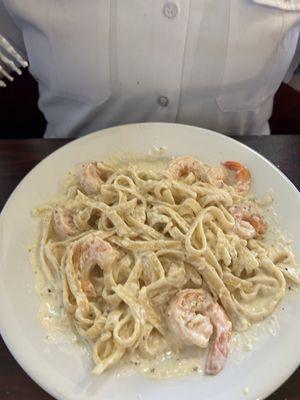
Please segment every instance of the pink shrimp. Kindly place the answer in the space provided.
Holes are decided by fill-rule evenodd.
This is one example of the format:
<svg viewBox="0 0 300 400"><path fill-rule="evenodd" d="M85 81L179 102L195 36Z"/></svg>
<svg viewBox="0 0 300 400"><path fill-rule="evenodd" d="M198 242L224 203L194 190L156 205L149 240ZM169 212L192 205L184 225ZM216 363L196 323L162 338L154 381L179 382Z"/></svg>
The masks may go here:
<svg viewBox="0 0 300 400"><path fill-rule="evenodd" d="M173 160L169 165L164 174L169 178L177 180L190 174L190 173L194 174L195 178L201 180L206 180L206 169L203 163L196 159L190 156L184 157L179 157Z"/></svg>
<svg viewBox="0 0 300 400"><path fill-rule="evenodd" d="M214 329L215 335L208 358L207 357L205 372L208 374L218 374L223 368L227 359L232 330L232 325L225 312L221 306L213 300L212 296L205 290L201 289L185 289L180 291L176 297L170 303L167 313L167 317L170 329L177 337L180 341L188 345L195 345L203 348L207 347Z"/></svg>
<svg viewBox="0 0 300 400"><path fill-rule="evenodd" d="M196 159L190 156L184 157L179 157L173 160L169 165L165 172L166 177L171 179L178 180L189 175L189 174L193 174L196 179L203 182L210 183L219 187L223 186L224 182L227 178L227 169L223 165L215 166L211 166L207 165Z"/></svg>
<svg viewBox="0 0 300 400"><path fill-rule="evenodd" d="M235 225L234 230L241 238L245 239L249 239L254 237L260 234L264 234L267 229L267 223L263 217L254 209L254 207L248 204L243 204L241 205L235 205L229 208L229 211L235 220Z"/></svg>
<svg viewBox="0 0 300 400"><path fill-rule="evenodd" d="M249 170L243 165L238 162L234 161L227 161L222 164L226 167L226 168L235 172L235 176L236 182L235 186L237 190L240 194L246 194L249 192L251 183L251 175Z"/></svg>
<svg viewBox="0 0 300 400"><path fill-rule="evenodd" d="M82 240L78 241L75 245L73 249L73 261L77 268L81 285L82 290L89 296L95 296L95 291L94 286L90 278L90 274L94 267L97 265L103 270L113 263L115 256L115 251L109 243L97 236L90 234Z"/></svg>
<svg viewBox="0 0 300 400"><path fill-rule="evenodd" d="M228 177L227 169L222 165L217 165L219 166L212 166L208 167L207 176L207 181L212 184L218 187L222 187L227 179Z"/></svg>
<svg viewBox="0 0 300 400"><path fill-rule="evenodd" d="M73 217L73 211L70 209L63 206L58 206L54 208L53 216L54 218L55 229L58 234L64 238L67 237L74 236L79 233L79 231L74 222Z"/></svg>
<svg viewBox="0 0 300 400"><path fill-rule="evenodd" d="M80 179L80 184L81 186L87 194L94 194L98 192L101 186L114 171L108 166L100 162L99 163L95 162L92 162L82 166L83 167Z"/></svg>

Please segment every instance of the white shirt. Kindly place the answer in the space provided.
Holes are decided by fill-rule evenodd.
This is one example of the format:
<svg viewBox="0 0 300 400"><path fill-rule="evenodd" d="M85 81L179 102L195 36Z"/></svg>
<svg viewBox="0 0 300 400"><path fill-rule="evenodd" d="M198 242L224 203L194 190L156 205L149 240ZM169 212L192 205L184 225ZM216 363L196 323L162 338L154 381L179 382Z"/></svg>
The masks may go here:
<svg viewBox="0 0 300 400"><path fill-rule="evenodd" d="M0 0L0 31L29 62L31 72L38 82L40 93L39 106L48 121L45 137L76 137L102 128L125 123L151 121L165 121L197 125L228 134L269 134L268 121L272 111L273 97L282 82L291 80L300 60L300 0L59 0Z"/></svg>

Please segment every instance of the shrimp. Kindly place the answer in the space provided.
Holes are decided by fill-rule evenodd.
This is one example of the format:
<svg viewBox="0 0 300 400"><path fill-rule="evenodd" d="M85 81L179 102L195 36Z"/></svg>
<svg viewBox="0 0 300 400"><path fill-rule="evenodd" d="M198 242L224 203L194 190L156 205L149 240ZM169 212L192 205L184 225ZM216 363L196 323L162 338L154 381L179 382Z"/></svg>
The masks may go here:
<svg viewBox="0 0 300 400"><path fill-rule="evenodd" d="M232 331L232 324L221 306L213 300L212 296L205 289L185 289L180 291L176 297L171 302L168 308L167 315L167 319L171 331L178 337L180 341L187 345L196 345L205 349L208 345L214 330L215 335L208 358L207 357L205 372L209 374L216 374L222 370L226 362Z"/></svg>
<svg viewBox="0 0 300 400"><path fill-rule="evenodd" d="M250 239L260 234L264 234L267 229L267 223L264 219L251 205L247 204L241 205L234 205L229 208L229 211L235 220L235 225L234 230L241 238L246 239Z"/></svg>
<svg viewBox="0 0 300 400"><path fill-rule="evenodd" d="M113 172L113 169L103 164L103 163L92 162L82 166L83 168L80 179L80 184L81 186L87 194L94 194L98 192L101 186Z"/></svg>
<svg viewBox="0 0 300 400"><path fill-rule="evenodd" d="M70 209L63 206L58 206L54 208L53 216L54 218L55 229L56 231L60 236L64 238L77 235L79 231L74 222L73 217L73 211Z"/></svg>
<svg viewBox="0 0 300 400"><path fill-rule="evenodd" d="M222 164L228 169L234 171L235 173L236 184L235 185L236 190L241 194L246 194L249 192L251 183L251 176L250 172L246 167L239 163L235 161L226 161L226 162Z"/></svg>
<svg viewBox="0 0 300 400"><path fill-rule="evenodd" d="M169 165L165 172L166 176L171 179L178 180L183 177L187 176L191 173L194 174L195 178L201 180L206 180L206 169L203 163L196 159L187 155L186 157L179 157L173 160Z"/></svg>
<svg viewBox="0 0 300 400"><path fill-rule="evenodd" d="M74 257L73 260L75 265L76 265L82 290L89 296L93 297L96 296L95 290L90 275L95 266L98 265L103 271L112 264L115 259L116 253L115 251L109 243L97 236L90 234L82 240L78 241L75 245L73 249L73 253Z"/></svg>
<svg viewBox="0 0 300 400"><path fill-rule="evenodd" d="M185 177L192 173L196 179L206 183L210 183L219 187L223 186L224 182L227 178L227 172L226 168L222 165L216 166L209 166L190 156L176 158L170 163L166 171L165 170L165 175L169 178L177 180L183 177Z"/></svg>
<svg viewBox="0 0 300 400"><path fill-rule="evenodd" d="M228 176L227 170L223 165L220 165L216 166L212 166L208 167L207 176L207 180L209 183L218 187L220 187L224 186L224 182L227 180Z"/></svg>

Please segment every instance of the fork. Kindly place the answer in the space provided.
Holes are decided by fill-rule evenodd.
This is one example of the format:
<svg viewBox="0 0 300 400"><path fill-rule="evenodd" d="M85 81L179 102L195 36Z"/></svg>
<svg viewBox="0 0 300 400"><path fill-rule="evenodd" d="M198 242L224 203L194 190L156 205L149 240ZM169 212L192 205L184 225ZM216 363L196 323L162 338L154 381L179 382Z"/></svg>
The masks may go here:
<svg viewBox="0 0 300 400"><path fill-rule="evenodd" d="M24 59L13 47L1 34L0 36L0 87L6 87L7 85L5 81L1 78L5 78L9 81L13 81L14 77L10 74L13 72L18 73L16 74L21 75L22 71L21 71L20 67L26 68L29 64ZM6 56L3 52L3 48L5 50Z"/></svg>

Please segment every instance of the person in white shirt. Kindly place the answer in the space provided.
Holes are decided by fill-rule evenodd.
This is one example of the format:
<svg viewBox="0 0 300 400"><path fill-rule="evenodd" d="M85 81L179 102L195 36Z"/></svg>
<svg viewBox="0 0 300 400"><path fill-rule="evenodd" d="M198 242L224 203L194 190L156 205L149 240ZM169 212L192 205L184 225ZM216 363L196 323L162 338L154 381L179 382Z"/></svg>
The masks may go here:
<svg viewBox="0 0 300 400"><path fill-rule="evenodd" d="M300 87L300 77L295 75L300 59L300 0L83 0L0 0L0 33L29 64L29 69L39 85L39 107L46 117L47 123L45 137L77 137L99 129L125 123L152 121L176 122L204 127L226 134L269 134L268 120L271 115L274 95L282 82L289 82L295 87ZM3 86L9 82L3 75Z"/></svg>

